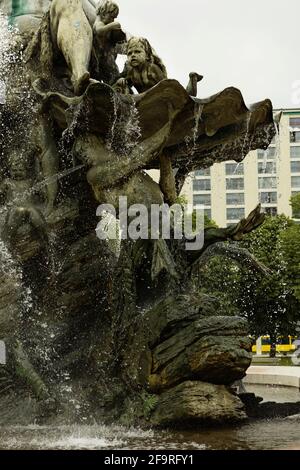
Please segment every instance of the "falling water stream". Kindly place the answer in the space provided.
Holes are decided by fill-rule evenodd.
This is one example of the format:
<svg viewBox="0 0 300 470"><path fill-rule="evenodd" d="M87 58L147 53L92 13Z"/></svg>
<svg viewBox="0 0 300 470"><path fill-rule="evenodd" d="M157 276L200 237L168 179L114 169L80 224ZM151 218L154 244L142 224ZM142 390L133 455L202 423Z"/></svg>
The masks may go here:
<svg viewBox="0 0 300 470"><path fill-rule="evenodd" d="M67 425L58 424L44 425L31 424L26 426L18 425L0 425L0 449L114 449L118 450L157 449L175 450L256 449L275 449L300 448L300 416L292 418L265 420L250 420L238 425L214 427L200 427L196 430L183 431L127 428L118 425L86 424L83 417L81 424ZM1 32L0 49L0 104L5 92L5 79L2 75L8 63L15 60L9 53L9 47L13 32L7 29L7 19L0 13L0 28ZM133 101L126 123L121 123L125 137L124 152L129 153L140 135L140 130L137 111ZM10 254L4 243L0 240L1 269L7 274L13 277L18 285L22 286L22 273ZM300 401L300 393L296 390L279 389L273 401ZM114 117L107 143L108 148L113 148L115 136L118 130L118 103L114 102ZM194 152L203 106L199 105L195 109L195 126L193 132L192 143ZM62 377L61 393L69 397L75 408L81 405L74 402L71 386L68 385L68 376ZM53 179L59 179L83 168L84 165L79 165L52 176ZM30 290L24 287L24 308L29 311L32 303ZM63 137L68 140L72 138L73 131L76 124L77 114ZM48 178L37 184L28 192L33 192L40 186L47 184L52 180ZM56 334L47 329L47 325L41 325L45 330L45 336ZM261 396L268 395L264 389L254 390ZM7 211L8 206L4 205L0 210L0 219L3 212ZM60 266L53 266L54 270L59 270ZM247 138L248 126L243 147ZM48 352L44 349L44 355Z"/></svg>
<svg viewBox="0 0 300 470"><path fill-rule="evenodd" d="M239 425L212 427L200 427L195 430L182 431L130 428L114 425L95 425L45 426L32 425L28 426L9 426L0 428L0 449L66 449L71 450L75 449L100 450L197 450L245 450L300 449L300 415L296 417L266 420L251 420ZM285 401L283 390L276 396Z"/></svg>

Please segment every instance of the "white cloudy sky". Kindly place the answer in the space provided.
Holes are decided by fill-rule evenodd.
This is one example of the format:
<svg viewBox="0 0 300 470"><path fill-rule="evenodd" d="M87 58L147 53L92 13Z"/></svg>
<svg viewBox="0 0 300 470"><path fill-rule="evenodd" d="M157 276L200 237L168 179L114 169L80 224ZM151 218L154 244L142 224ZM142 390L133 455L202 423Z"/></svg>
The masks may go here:
<svg viewBox="0 0 300 470"><path fill-rule="evenodd" d="M164 61L170 78L176 78L186 85L188 73L194 70L205 76L199 86L198 97L207 97L229 86L235 86L240 88L247 104L252 103L267 97L271 98L276 108L293 107L300 107L300 4L299 0L126 0L116 0L120 7L119 19L124 30L134 35L147 37ZM293 88L298 80L299 92L293 95Z"/></svg>

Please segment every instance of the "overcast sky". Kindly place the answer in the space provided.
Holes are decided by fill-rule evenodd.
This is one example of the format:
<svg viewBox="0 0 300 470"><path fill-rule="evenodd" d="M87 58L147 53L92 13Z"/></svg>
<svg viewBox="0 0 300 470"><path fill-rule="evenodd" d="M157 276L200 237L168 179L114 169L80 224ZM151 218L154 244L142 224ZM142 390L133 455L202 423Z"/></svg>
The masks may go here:
<svg viewBox="0 0 300 470"><path fill-rule="evenodd" d="M124 30L134 35L146 37L163 60L167 68L169 78L176 78L186 86L189 71L196 71L205 77L198 87L198 98L207 97L229 86L238 87L242 92L246 103L253 103L269 96L275 108L300 107L300 0L151 0L116 0L120 7L119 19Z"/></svg>

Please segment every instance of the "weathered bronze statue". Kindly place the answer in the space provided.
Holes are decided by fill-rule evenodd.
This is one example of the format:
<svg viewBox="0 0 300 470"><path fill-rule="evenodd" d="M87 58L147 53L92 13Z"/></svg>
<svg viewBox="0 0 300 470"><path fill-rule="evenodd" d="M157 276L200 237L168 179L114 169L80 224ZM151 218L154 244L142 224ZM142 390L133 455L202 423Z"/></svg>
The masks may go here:
<svg viewBox="0 0 300 470"><path fill-rule="evenodd" d="M10 157L8 161L8 177L3 180L0 187L0 191L2 198L2 207L6 205L7 211L5 223L3 230L3 236L4 240L10 243L15 242L18 230L26 223L30 224L39 235L42 240L47 241L47 235L45 225L45 220L38 207L34 206L33 181L29 174L31 166L26 157L19 153L17 149L10 151Z"/></svg>
<svg viewBox="0 0 300 470"><path fill-rule="evenodd" d="M87 17L84 12L82 4L82 0L73 0L69 2L62 0L52 0L50 10L50 19L52 40L55 48L58 48L62 53L71 73L71 80L74 87L75 94L80 94L87 86L90 77L89 68L93 39L93 33Z"/></svg>
<svg viewBox="0 0 300 470"><path fill-rule="evenodd" d="M97 238L97 205L111 203L118 218L122 212L119 197L127 197L128 206L139 203L147 210L154 204L175 203L188 173L227 160L242 161L250 150L268 147L275 133L272 105L268 99L247 109L239 89L229 88L207 99L196 98L200 75L192 72L187 90L176 80L168 79L165 67L146 39L133 37L128 41L118 21L118 6L112 1L73 0L31 1L31 10L7 0L0 0L0 5L10 17L10 23L19 28L20 42L15 46L16 60L8 65L6 81L6 102L0 108L1 143L0 337L7 342L9 362L0 369L14 384L2 389L0 380L0 422L17 423L14 407L26 403L26 414L22 422L33 422L57 418L61 422L79 420L87 414L95 419L128 423L140 422L161 425L231 421L245 419L244 407L229 385L243 377L251 359L246 323L241 318L224 316L216 298L203 295L194 285L194 271L212 256L221 254L265 272L250 254L224 242L238 240L262 223L264 218L259 206L241 222L231 227L204 229L204 246L194 251L185 250L185 239L175 240L172 226L170 240L165 240L159 232L157 239L122 239L120 255L116 256L105 241ZM120 75L116 64L117 53L128 53L125 69ZM66 392L70 385L77 401L82 404L80 413ZM155 182L146 171L161 168L160 183ZM155 407L145 414L145 401L150 394ZM125 223L132 221L129 213Z"/></svg>
<svg viewBox="0 0 300 470"><path fill-rule="evenodd" d="M149 43L146 38L137 38L133 37L128 41L127 48L127 61L125 69L122 74L127 83L130 88L134 86L138 93L143 93L151 88L162 80L167 78L167 73L166 68Z"/></svg>
<svg viewBox="0 0 300 470"><path fill-rule="evenodd" d="M115 86L125 93L133 87L140 93L147 91L161 81L167 78L167 71L162 61L157 55L153 48L145 38L132 37L127 44L127 60L125 68ZM187 91L190 96L197 96L197 84L204 77L196 73L192 72L189 77L189 82L187 87Z"/></svg>
<svg viewBox="0 0 300 470"><path fill-rule="evenodd" d="M97 16L93 28L94 39L93 54L93 58L95 62L94 73L94 78L109 84L114 84L119 77L120 73L116 61L118 52L123 52L122 45L125 46L126 40L126 36L123 32L120 24L115 20L119 13L119 7L113 2L107 1L101 4L100 4L96 11Z"/></svg>

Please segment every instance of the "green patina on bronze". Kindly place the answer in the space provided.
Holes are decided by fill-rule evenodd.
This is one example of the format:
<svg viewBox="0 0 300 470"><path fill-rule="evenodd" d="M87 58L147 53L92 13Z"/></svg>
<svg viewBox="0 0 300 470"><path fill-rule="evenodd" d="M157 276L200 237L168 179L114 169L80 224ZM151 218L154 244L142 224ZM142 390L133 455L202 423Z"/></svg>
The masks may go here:
<svg viewBox="0 0 300 470"><path fill-rule="evenodd" d="M21 411L16 412L17 398L25 413L22 423L53 422L56 414L61 423L80 422L88 416L93 422L167 425L187 423L238 421L246 417L241 401L226 387L244 376L251 360L247 323L238 317L227 317L215 296L201 293L201 268L208 269L208 260L214 256L224 256L265 274L265 269L247 251L225 241L238 241L264 222L259 206L238 223L225 228L206 227L203 246L187 252L184 240L122 240L119 254L95 235L97 205L106 203L118 205L119 196L126 196L128 205L141 204L148 210L154 204L172 203L178 197L187 174L227 160L242 161L251 150L268 147L275 134L272 104L268 99L247 108L239 90L231 87L205 100L194 98L201 75L191 73L187 90L178 81L168 79L162 62L145 38L133 38L129 42L127 67L112 86L110 81L117 71L115 46L126 37L116 19L117 5L107 1L89 23L79 0L51 0L51 10L39 22L40 12L48 9L49 1L33 2L29 14L28 0L12 0L10 23L20 27L21 44L27 50L7 67L6 73L12 92L7 94L1 124L0 209L6 211L5 220L1 220L0 270L0 338L5 338L8 359L6 368L0 370L0 424L20 424ZM146 173L148 169L160 169L159 184ZM62 391L67 379L72 393L72 401ZM110 78L101 83L103 72ZM133 96L133 88L142 94Z"/></svg>
<svg viewBox="0 0 300 470"><path fill-rule="evenodd" d="M12 0L11 13L11 14L9 17L9 24L12 25L16 22L15 21L16 18L24 13L24 6L25 8L24 0Z"/></svg>

